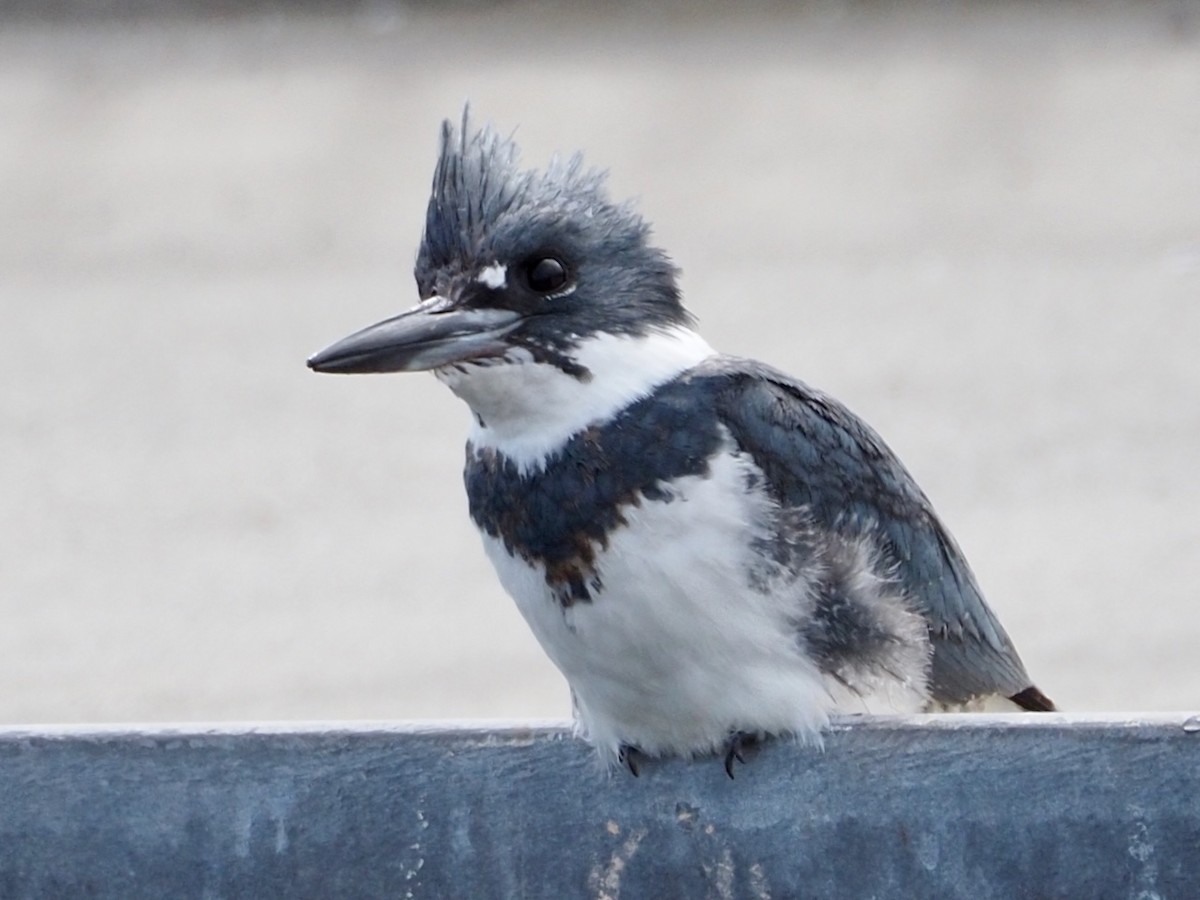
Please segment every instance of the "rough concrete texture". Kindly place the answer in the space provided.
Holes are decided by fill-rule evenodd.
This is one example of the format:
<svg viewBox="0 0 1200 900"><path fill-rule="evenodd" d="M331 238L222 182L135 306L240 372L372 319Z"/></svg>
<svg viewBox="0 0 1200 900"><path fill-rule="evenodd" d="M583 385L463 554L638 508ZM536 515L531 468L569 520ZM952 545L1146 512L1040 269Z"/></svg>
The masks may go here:
<svg viewBox="0 0 1200 900"><path fill-rule="evenodd" d="M1199 872L1200 721L1171 717L1131 720L943 716L923 719L848 723L831 732L824 751L787 744L767 744L740 766L731 782L719 760L646 764L637 779L622 771L605 775L588 749L556 727L499 728L484 726L439 731L368 727L233 730L200 728L127 732L25 733L0 730L0 896L21 898L450 898L832 898L1145 898L1193 897Z"/></svg>
<svg viewBox="0 0 1200 900"><path fill-rule="evenodd" d="M0 504L0 722L565 715L568 693L492 576L467 520L459 473L467 411L429 376L318 378L303 367L310 351L415 301L410 275L440 122L470 97L480 116L517 130L530 164L578 147L611 171L615 193L635 196L684 270L685 293L713 344L769 361L838 395L883 433L915 473L958 538L1041 686L1067 709L1162 709L1200 706L1200 609L1195 582L1200 515L1200 22L1195 4L768 4L752 14L678 6L599 13L520 4L452 12L373 6L352 15L41 23L10 18L0 28Z"/></svg>

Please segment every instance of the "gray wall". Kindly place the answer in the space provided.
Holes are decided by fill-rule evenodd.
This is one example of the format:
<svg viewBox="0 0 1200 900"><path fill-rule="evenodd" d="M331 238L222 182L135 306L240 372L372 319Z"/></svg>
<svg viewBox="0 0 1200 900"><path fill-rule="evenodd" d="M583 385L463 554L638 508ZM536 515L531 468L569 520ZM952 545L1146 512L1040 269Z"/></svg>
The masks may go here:
<svg viewBox="0 0 1200 900"><path fill-rule="evenodd" d="M0 41L0 722L246 720L567 715L568 692L495 579L467 518L460 474L467 409L430 377L318 378L303 363L316 348L415 301L411 272L440 123L470 97L479 116L517 133L530 166L578 148L611 173L614 194L635 198L682 269L685 295L713 346L765 360L838 396L880 431L914 473L959 541L1039 685L1066 710L1200 708L1195 550L1200 546L1200 302L1200 3L820 3L563 5L511 1L470 10L367 3L342 15L291 15L259 5L239 16L232 0L211 17L44 23L4 18Z"/></svg>

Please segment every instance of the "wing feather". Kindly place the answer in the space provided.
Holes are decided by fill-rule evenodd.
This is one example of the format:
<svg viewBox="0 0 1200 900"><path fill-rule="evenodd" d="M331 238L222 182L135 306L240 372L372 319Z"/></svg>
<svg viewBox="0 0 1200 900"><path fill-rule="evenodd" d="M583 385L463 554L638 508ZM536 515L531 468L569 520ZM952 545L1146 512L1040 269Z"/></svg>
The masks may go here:
<svg viewBox="0 0 1200 900"><path fill-rule="evenodd" d="M876 432L834 399L761 363L722 357L698 367L693 376L714 379L717 414L742 450L753 458L765 474L769 487L781 505L806 508L816 525L843 535L875 539L881 552L895 565L896 575L927 622L933 650L930 685L935 702L955 705L986 694L1016 695L1031 687L1030 679L1008 635L984 599L966 559L907 470Z"/></svg>

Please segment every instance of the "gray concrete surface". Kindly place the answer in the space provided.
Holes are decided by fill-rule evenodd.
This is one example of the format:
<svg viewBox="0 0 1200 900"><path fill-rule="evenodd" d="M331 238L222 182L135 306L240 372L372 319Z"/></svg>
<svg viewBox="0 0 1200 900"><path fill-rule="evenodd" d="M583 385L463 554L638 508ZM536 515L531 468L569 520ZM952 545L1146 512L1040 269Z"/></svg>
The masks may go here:
<svg viewBox="0 0 1200 900"><path fill-rule="evenodd" d="M636 780L624 771L605 776L589 750L558 727L474 727L434 731L375 727L28 732L0 729L0 893L8 900L63 898L507 898L863 898L1192 898L1200 872L1200 718L943 717L849 722L831 732L824 752L791 744L764 745L728 780L720 760L647 764Z"/></svg>
<svg viewBox="0 0 1200 900"><path fill-rule="evenodd" d="M306 354L415 300L410 274L440 121L470 97L480 115L518 132L531 164L579 147L611 171L615 193L635 196L684 270L685 293L713 344L770 361L840 396L888 437L950 524L1042 687L1066 708L1153 710L1200 707L1200 606L1195 581L1200 529L1200 21L1195 4L772 4L746 15L680 6L595 13L518 4L449 13L376 7L351 15L41 24L0 18L0 722L565 715L568 694L493 578L467 520L458 476L467 411L430 377L326 378L305 371Z"/></svg>

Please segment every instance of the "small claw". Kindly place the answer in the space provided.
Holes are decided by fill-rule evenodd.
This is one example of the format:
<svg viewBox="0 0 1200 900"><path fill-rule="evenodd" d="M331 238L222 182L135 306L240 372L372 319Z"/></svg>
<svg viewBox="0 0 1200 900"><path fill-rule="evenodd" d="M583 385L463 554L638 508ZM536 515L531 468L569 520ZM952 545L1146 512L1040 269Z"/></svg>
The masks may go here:
<svg viewBox="0 0 1200 900"><path fill-rule="evenodd" d="M736 745L731 743L724 759L724 767L728 776L732 781L735 777L734 772L734 761L745 763L744 759Z"/></svg>
<svg viewBox="0 0 1200 900"><path fill-rule="evenodd" d="M636 758L639 752L636 747L625 745L621 745L619 749L618 758L620 763L626 767L633 777L639 777L639 771Z"/></svg>
<svg viewBox="0 0 1200 900"><path fill-rule="evenodd" d="M756 743L757 739L754 735L739 731L731 735L728 742L727 749L724 759L724 769L731 780L735 779L734 768L734 762L745 764L746 760L742 753L743 749Z"/></svg>

